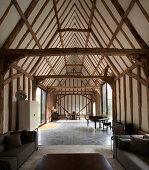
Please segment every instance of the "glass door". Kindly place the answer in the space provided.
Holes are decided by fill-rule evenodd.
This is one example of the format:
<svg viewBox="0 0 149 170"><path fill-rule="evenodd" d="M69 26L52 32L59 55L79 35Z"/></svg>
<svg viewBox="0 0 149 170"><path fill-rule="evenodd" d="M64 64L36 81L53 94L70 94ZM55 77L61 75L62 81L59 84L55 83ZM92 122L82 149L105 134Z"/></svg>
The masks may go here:
<svg viewBox="0 0 149 170"><path fill-rule="evenodd" d="M39 125L45 123L46 121L46 92L43 90L39 88L37 88L36 95L36 99L38 103L38 123Z"/></svg>

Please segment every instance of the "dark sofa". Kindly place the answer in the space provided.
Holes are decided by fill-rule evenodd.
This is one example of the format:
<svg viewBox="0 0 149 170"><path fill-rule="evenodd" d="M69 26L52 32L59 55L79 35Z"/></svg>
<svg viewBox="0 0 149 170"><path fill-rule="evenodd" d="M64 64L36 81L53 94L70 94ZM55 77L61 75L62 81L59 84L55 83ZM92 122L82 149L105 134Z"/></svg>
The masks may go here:
<svg viewBox="0 0 149 170"><path fill-rule="evenodd" d="M113 157L117 159L126 170L134 169L135 170L149 170L149 155L144 155L139 153L133 152L129 149L131 144L131 142L130 135L115 135L113 138ZM139 138L143 139L143 135L133 135L131 136Z"/></svg>
<svg viewBox="0 0 149 170"><path fill-rule="evenodd" d="M33 138L31 140L31 138L27 141L22 141L22 132L16 132L19 133L21 142L21 146L9 149L7 147L6 140L6 136L14 135L9 132L5 134L0 134L0 170L17 170L25 161L34 151L38 149L38 136L36 131L29 132L27 131L24 133L31 137ZM23 139L27 139L27 136L26 138Z"/></svg>

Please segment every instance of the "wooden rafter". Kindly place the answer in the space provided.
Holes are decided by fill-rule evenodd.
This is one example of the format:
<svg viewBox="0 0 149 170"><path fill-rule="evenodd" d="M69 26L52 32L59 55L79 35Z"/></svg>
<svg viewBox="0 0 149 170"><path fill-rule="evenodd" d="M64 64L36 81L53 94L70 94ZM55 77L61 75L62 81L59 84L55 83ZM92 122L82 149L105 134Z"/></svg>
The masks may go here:
<svg viewBox="0 0 149 170"><path fill-rule="evenodd" d="M137 41L140 46L140 47L144 48L148 48L148 45L146 43L138 33L135 28L132 24L130 20L129 21L128 16L127 18L126 16L124 21L127 26ZM124 17L125 13L123 9L118 1L119 0L111 0L111 1L115 7L119 14L122 18Z"/></svg>
<svg viewBox="0 0 149 170"><path fill-rule="evenodd" d="M88 29L91 29L91 25L94 13L95 6L96 4L96 0L93 0L92 5L92 6L89 19L88 25ZM90 34L90 32L87 32L87 34L85 44L85 48L87 48ZM83 56L82 60L82 64L84 64L84 62L85 56ZM82 66L81 68L81 73L82 71Z"/></svg>
<svg viewBox="0 0 149 170"><path fill-rule="evenodd" d="M57 8L56 4L56 0L53 0L53 4L56 18L58 27L58 30L62 29L61 28L61 26L59 21ZM63 39L62 32L59 31L60 40L61 42L62 48L64 48L64 43ZM66 65L66 56L64 56L64 59ZM67 66L66 68L66 73L67 71Z"/></svg>
<svg viewBox="0 0 149 170"><path fill-rule="evenodd" d="M21 18L18 23L13 30L5 42L3 46L3 48L7 48L5 49L9 48L16 37L16 36L19 32L23 26L24 24L24 20ZM27 19L29 17L31 13L34 9L39 1L40 0L33 0L27 9L24 14Z"/></svg>

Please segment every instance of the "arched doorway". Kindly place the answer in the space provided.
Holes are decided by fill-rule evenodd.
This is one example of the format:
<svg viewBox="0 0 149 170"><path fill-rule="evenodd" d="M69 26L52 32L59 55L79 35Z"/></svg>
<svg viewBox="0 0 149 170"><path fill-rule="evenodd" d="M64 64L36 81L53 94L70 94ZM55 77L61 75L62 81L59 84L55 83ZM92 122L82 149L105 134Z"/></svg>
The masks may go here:
<svg viewBox="0 0 149 170"><path fill-rule="evenodd" d="M108 115L111 120L112 118L112 90L111 86L107 83L104 83L102 86L102 114L107 115Z"/></svg>

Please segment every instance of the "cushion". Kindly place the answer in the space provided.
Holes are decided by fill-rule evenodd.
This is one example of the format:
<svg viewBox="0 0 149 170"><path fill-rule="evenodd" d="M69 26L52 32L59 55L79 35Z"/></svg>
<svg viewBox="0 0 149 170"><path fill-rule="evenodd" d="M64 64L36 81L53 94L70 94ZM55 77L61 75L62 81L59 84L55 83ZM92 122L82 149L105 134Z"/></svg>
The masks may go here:
<svg viewBox="0 0 149 170"><path fill-rule="evenodd" d="M146 134L142 137L145 139L149 139L149 134Z"/></svg>
<svg viewBox="0 0 149 170"><path fill-rule="evenodd" d="M28 143L29 142L33 142L34 140L34 134L29 132L23 132L25 133L21 133L21 138L22 144Z"/></svg>
<svg viewBox="0 0 149 170"><path fill-rule="evenodd" d="M17 170L17 158L15 157L0 157L0 166L1 170Z"/></svg>
<svg viewBox="0 0 149 170"><path fill-rule="evenodd" d="M146 156L148 156L149 154L149 140L145 139L138 138L131 136L131 140L130 151L142 154Z"/></svg>
<svg viewBox="0 0 149 170"><path fill-rule="evenodd" d="M6 148L7 149L12 149L16 147L18 147L22 145L20 137L20 134L18 133L13 135L7 136L5 136Z"/></svg>
<svg viewBox="0 0 149 170"><path fill-rule="evenodd" d="M131 144L131 139L129 139L119 138L118 143L118 148L120 149L124 149L125 150L129 149L129 148Z"/></svg>
<svg viewBox="0 0 149 170"><path fill-rule="evenodd" d="M24 131L19 131L13 132L10 134L15 134L19 133L20 135L22 145L23 144L30 142L33 142L34 140L34 133L26 130L22 130Z"/></svg>
<svg viewBox="0 0 149 170"><path fill-rule="evenodd" d="M5 146L4 135L0 134L0 152L3 152L5 150Z"/></svg>

